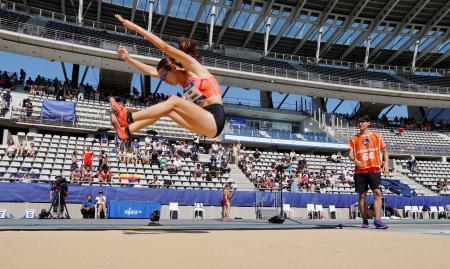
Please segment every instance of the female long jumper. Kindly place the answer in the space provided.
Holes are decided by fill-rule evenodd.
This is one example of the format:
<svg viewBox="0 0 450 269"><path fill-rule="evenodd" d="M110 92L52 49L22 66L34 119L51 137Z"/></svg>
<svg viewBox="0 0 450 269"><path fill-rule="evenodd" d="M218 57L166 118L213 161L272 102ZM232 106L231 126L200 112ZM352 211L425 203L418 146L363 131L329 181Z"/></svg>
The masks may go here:
<svg viewBox="0 0 450 269"><path fill-rule="evenodd" d="M145 127L151 125L163 116L167 116L179 125L194 133L212 138L216 137L221 134L225 124L225 120L221 89L215 77L202 65L195 59L196 53L196 41L184 38L180 39L179 49L168 44L160 38L137 25L123 18L119 15L115 15L117 19L127 28L136 32L144 37L168 56L160 60L156 68L142 63L132 58L124 47L119 47L118 52L119 57L144 74L157 78L171 85L181 85L184 90L184 98L173 96L167 100L137 112L131 113L123 106L117 103L113 98L109 98L112 111L111 122L121 140L126 141L131 139L131 134L136 132Z"/></svg>

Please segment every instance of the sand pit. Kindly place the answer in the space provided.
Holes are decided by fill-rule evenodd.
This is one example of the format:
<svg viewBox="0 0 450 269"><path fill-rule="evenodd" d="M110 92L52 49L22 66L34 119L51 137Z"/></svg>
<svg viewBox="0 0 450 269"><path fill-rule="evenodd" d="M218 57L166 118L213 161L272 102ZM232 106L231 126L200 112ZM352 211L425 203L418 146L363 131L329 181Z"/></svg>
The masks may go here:
<svg viewBox="0 0 450 269"><path fill-rule="evenodd" d="M338 268L412 268L449 268L447 258L450 247L450 236L404 233L385 231L350 229L341 230L298 230L276 231L193 231L189 232L137 231L115 231L77 232L73 231L55 232L40 231L24 232L0 232L0 268L62 268L66 269L75 268L186 268Z"/></svg>

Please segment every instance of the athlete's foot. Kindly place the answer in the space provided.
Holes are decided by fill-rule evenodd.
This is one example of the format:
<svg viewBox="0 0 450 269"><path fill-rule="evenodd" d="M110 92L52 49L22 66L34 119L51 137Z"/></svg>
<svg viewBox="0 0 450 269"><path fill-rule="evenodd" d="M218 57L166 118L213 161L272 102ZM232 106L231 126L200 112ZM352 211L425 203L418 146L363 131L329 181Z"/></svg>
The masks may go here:
<svg viewBox="0 0 450 269"><path fill-rule="evenodd" d="M120 125L125 128L129 125L127 117L127 109L123 106L116 102L116 100L112 97L110 97L109 101L110 103L110 107L112 111L116 117Z"/></svg>
<svg viewBox="0 0 450 269"><path fill-rule="evenodd" d="M389 227L385 224L380 220L375 220L374 223L376 229L386 229Z"/></svg>
<svg viewBox="0 0 450 269"><path fill-rule="evenodd" d="M369 228L369 223L367 219L364 219L363 222L362 226L361 227L361 228L365 228L365 229Z"/></svg>
<svg viewBox="0 0 450 269"><path fill-rule="evenodd" d="M110 118L112 126L114 127L116 132L118 136L121 141L129 141L131 138L131 136L128 130L127 131L128 127L122 127L118 121L117 117L113 114L111 114Z"/></svg>

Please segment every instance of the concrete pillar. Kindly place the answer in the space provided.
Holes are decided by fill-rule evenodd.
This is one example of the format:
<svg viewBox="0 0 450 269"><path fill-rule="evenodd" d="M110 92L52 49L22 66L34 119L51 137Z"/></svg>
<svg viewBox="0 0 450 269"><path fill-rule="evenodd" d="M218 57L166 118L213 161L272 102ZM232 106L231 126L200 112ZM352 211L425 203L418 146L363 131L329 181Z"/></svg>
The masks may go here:
<svg viewBox="0 0 450 269"><path fill-rule="evenodd" d="M148 26L148 32L152 32L151 27L152 29L152 20L154 4L154 0L149 0L149 9ZM171 7L166 7L169 8Z"/></svg>

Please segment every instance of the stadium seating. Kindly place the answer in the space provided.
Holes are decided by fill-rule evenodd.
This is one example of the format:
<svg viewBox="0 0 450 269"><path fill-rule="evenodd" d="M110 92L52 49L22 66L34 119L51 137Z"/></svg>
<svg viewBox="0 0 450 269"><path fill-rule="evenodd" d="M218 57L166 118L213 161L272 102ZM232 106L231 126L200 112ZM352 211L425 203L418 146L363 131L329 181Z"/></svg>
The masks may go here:
<svg viewBox="0 0 450 269"><path fill-rule="evenodd" d="M402 173L410 178L415 181L435 192L441 195L450 195L450 187L443 190L439 190L437 184L439 180L450 180L450 163L446 162L426 161L417 161L417 168L420 173L413 173L407 169L407 161L397 161L398 165L402 167Z"/></svg>
<svg viewBox="0 0 450 269"><path fill-rule="evenodd" d="M377 72L361 70L349 69L345 69L334 67L316 65L304 64L300 66L304 68L309 72L319 74L323 76L330 76L346 78L359 79L376 80L374 81L387 82L401 83L403 82L388 74L381 72Z"/></svg>
<svg viewBox="0 0 450 269"><path fill-rule="evenodd" d="M61 175L69 179L71 168L71 154L75 148L80 155L85 146L91 146L98 157L101 150L105 150L108 155L108 160L109 166L113 174L112 185L117 186L152 187L158 187L152 184L156 176L163 182L170 182L171 188L190 189L221 189L226 184L232 182L230 175L226 173L216 178L212 177L210 181L206 180L207 167L202 177L195 178L191 175L196 163L189 158L181 158L182 170L174 174L169 174L168 171L161 170L158 166L146 164L127 164L119 162L114 141L109 141L107 145L103 144L103 148L94 138L86 138L82 137L29 133L18 133L16 139L21 139L29 143L33 143L37 149L37 155L34 161L30 158L17 157L9 158L5 153L6 148L5 145L0 145L0 181L20 181L25 174L29 173L31 182L41 182L45 183L55 178L55 176ZM142 179L134 182L127 180L120 180L118 175L123 173L138 175ZM92 168L98 167L98 159L94 158ZM98 178L94 177L94 185L100 184ZM144 142L140 142L141 150L144 146Z"/></svg>
<svg viewBox="0 0 450 269"><path fill-rule="evenodd" d="M347 158L342 158L340 163L335 163L327 161L327 156L306 154L297 154L295 155L297 162L292 163L292 171L296 170L298 166L298 160L306 159L309 172L318 173L323 166L325 166L327 170L327 175L331 175L331 172L336 171L339 175L346 168L350 174L354 174L354 163ZM272 165L283 157L283 153L279 152L270 152L260 151L261 154L258 160L256 160L252 168L252 173L257 173L261 172L264 173L272 170ZM327 193L354 193L354 186L346 183L337 183L332 187L328 187L320 191L322 192ZM252 150L243 150L243 156L251 156L256 151ZM385 177L393 179L394 175L391 174ZM383 190L387 193L392 193L388 190ZM254 182L256 188L258 182Z"/></svg>
<svg viewBox="0 0 450 269"><path fill-rule="evenodd" d="M432 76L419 75L405 74L398 75L402 77L403 77L416 84L433 86L444 87L450 87L450 77Z"/></svg>
<svg viewBox="0 0 450 269"><path fill-rule="evenodd" d="M389 129L374 128L373 130L381 133L390 150L397 153L405 153L410 154L419 153L423 154L426 153L430 155L436 155L438 156L450 152L450 137L449 137L442 133L425 131L420 131L406 130L403 134L399 135ZM346 127L339 130L344 134L350 136L356 134L359 130L355 127Z"/></svg>

